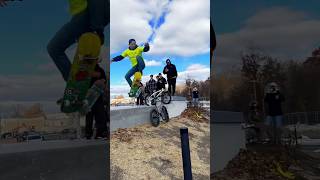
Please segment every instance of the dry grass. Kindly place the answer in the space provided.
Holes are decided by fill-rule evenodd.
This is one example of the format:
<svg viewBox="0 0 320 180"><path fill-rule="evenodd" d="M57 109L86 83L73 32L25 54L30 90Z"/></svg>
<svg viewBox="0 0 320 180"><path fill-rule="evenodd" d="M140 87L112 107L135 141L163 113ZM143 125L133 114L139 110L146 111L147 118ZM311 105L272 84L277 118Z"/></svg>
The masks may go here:
<svg viewBox="0 0 320 180"><path fill-rule="evenodd" d="M170 123L162 124L158 127L153 127L149 125L145 125L134 128L126 129L120 129L116 132L112 134L110 149L112 167L111 168L111 177L118 180L123 179L150 180L183 179L183 171L180 141L180 127L188 127L189 131L190 145L191 152L192 168L194 179L208 179L210 172L209 153L210 141L209 124L205 122L198 122L185 118L184 117L171 119Z"/></svg>

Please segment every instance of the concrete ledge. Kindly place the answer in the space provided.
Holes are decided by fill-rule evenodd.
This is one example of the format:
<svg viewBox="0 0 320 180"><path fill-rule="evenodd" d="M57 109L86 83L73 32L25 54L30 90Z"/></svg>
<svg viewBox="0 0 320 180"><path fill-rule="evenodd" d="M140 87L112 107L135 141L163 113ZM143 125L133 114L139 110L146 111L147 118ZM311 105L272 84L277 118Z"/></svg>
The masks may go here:
<svg viewBox="0 0 320 180"><path fill-rule="evenodd" d="M0 169L1 179L20 180L33 180L37 179L54 180L59 179L64 180L75 179L79 180L96 179L107 179L107 170L109 167L109 160L108 145L106 141L95 141L67 141L45 142L24 143L18 144L2 144L0 149L0 161L5 163L0 163Z"/></svg>
<svg viewBox="0 0 320 180"><path fill-rule="evenodd" d="M172 96L172 101L186 101L186 98L181 96Z"/></svg>
<svg viewBox="0 0 320 180"><path fill-rule="evenodd" d="M243 121L243 117L242 113L236 112L218 111L214 111L216 112L211 112L213 116L211 123L211 129L210 127L211 135L211 140L210 144L211 144L210 154L211 158L210 165L211 172L216 172L222 170L232 158L234 158L241 148L245 148L245 132L242 128L241 123Z"/></svg>
<svg viewBox="0 0 320 180"><path fill-rule="evenodd" d="M233 123L237 124L239 123L243 123L243 116L242 112L238 112L222 111L211 111L211 116L212 120L211 123L223 123L221 124L229 123Z"/></svg>
<svg viewBox="0 0 320 180"><path fill-rule="evenodd" d="M110 131L114 131L120 128L127 128L132 127L150 122L150 114L151 110L155 107L149 106L130 106L128 107L119 107L113 108L115 107L110 108Z"/></svg>
<svg viewBox="0 0 320 180"><path fill-rule="evenodd" d="M117 107L111 107L110 110L110 131L114 131L120 128L126 128L133 127L139 125L150 123L150 114L151 110L155 108L154 106L121 106ZM170 118L176 117L180 115L186 108L187 106L186 101L183 100L186 98L181 97L177 97L175 96L178 101L174 100L170 104L166 105L169 115Z"/></svg>

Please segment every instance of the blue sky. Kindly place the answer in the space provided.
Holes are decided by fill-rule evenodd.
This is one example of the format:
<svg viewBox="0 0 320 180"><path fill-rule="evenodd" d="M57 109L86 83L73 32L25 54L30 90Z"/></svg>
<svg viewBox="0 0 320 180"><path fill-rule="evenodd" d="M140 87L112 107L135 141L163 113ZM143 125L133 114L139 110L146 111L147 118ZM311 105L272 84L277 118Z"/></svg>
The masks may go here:
<svg viewBox="0 0 320 180"><path fill-rule="evenodd" d="M210 1L206 0L193 1L193 0L176 1L162 0L149 1L133 0L111 0L111 5L115 10L111 9L111 43L110 45L112 58L119 55L127 48L129 39L134 38L140 46L147 42L151 45L150 51L143 54L147 66L144 71L143 83L147 81L150 74L157 74L163 71L166 59L170 58L177 68L178 74L178 84L183 84L186 78L191 78L199 80L204 80L208 78L210 71L209 40L210 34L209 27L210 23L209 19L210 13L209 5ZM131 67L131 63L127 57L120 62L112 63L110 72L111 78L111 95L116 95L121 94L126 95L129 89L124 77L127 72ZM124 20L119 18L121 15L127 18ZM122 11L117 11L117 7L121 7Z"/></svg>
<svg viewBox="0 0 320 180"><path fill-rule="evenodd" d="M8 6L0 9L0 41L1 39L0 48L1 51L0 56L1 61L0 70L0 101L55 101L62 95L65 84L62 77L50 58L47 53L46 46L49 41L59 29L63 25L69 21L71 17L68 11L68 1L64 0L58 0L54 1L38 1L8 2ZM69 57L73 57L72 51L76 46L72 46L68 51Z"/></svg>
<svg viewBox="0 0 320 180"><path fill-rule="evenodd" d="M58 0L56 1L35 1L9 2L7 7L0 8L0 20L1 24L0 33L0 51L1 49L0 58L2 61L0 68L0 101L54 101L62 96L65 84L59 72L48 55L46 49L46 45L53 36L55 32L71 18L68 12L68 4L66 0ZM113 48L112 56L116 55L126 48L129 38L136 38L139 43L147 42L148 38L151 45L151 51L145 54L144 57L148 64L158 66L147 66L145 70L145 74L156 73L161 72L164 64L163 59L170 57L176 65L181 77L181 82L188 72L199 72L192 74L201 74L203 80L207 75L198 71L203 68L207 74L209 70L209 41L208 43L209 31L206 24L208 24L209 9L204 3L195 3L191 0L183 0L185 11L196 12L192 9L206 9L207 15L190 13L187 17L194 23L198 23L196 19L191 17L203 17L202 21L198 24L200 28L194 29L186 28L189 32L183 29L183 26L175 27L176 21L172 17L178 17L183 19L182 13L176 10L180 8L181 3L171 3L171 1L147 1L146 6L142 5L142 0L131 0L128 4L123 0L116 1L111 0L111 13L116 10L121 14L116 16L111 16L111 21L116 29L118 23L124 22L126 28L122 29L119 33L112 33L111 44ZM130 63L127 59L116 64L112 64L111 69L111 84L120 86L113 86L118 90L125 86L124 75L130 67ZM67 54L72 58L75 45L69 49ZM113 2L122 2L119 7ZM177 33L169 29L179 30L180 34ZM197 38L193 37L198 34L202 34ZM201 0L202 2L209 3L207 0ZM129 19L127 13L131 13ZM131 8L127 12L126 8ZM147 8L147 12L142 10ZM195 44L190 46L190 42ZM103 51L104 55L108 53ZM182 38L179 36L186 36Z"/></svg>
<svg viewBox="0 0 320 180"><path fill-rule="evenodd" d="M313 48L319 46L320 24L320 12L318 8L320 4L318 0L299 1L295 0L262 0L258 1L250 0L223 0L213 2L211 12L213 16L218 43L214 67L216 72L224 72L239 64L239 53L249 44L254 44L269 54L286 59L294 58L298 60L310 55ZM207 6L202 5L210 2L204 1L184 0L181 4L177 1L157 0L141 4L142 0L111 0L111 56L114 57L127 48L128 39L135 38L139 44L150 41L151 51L143 55L147 63L159 66L146 66L145 75L154 74L162 71L164 64L163 60L168 57L175 63L182 77L180 81L189 74L194 75L201 75L201 79L205 78L209 66L208 49L208 34L206 10ZM0 57L1 61L0 72L0 102L17 100L22 101L55 100L63 93L64 83L59 73L46 53L46 45L56 31L71 18L68 13L68 5L66 0L57 0L55 1L34 1L10 2L8 7L0 8ZM115 90L125 89L117 93L126 93L127 86L123 76L131 66L129 60L125 59L121 62L111 64L111 83ZM205 73L199 70L204 69Z"/></svg>
<svg viewBox="0 0 320 180"><path fill-rule="evenodd" d="M296 0L257 0L214 0L211 5L211 16L213 16L215 28L217 34L229 32L233 32L238 30L244 25L244 21L248 18L254 15L258 12L265 9L276 7L287 7L295 11L302 11L307 12L311 16L319 18L320 17L319 6L320 2L317 0L310 0L306 1Z"/></svg>
<svg viewBox="0 0 320 180"><path fill-rule="evenodd" d="M299 0L261 0L257 1L253 0L222 0L211 3L211 17L213 14L213 22L215 30L217 34L217 39L218 43L215 55L215 63L213 71L217 73L233 73L235 69L239 69L241 51L245 51L247 46L254 46L262 50L266 54L285 60L291 59L301 61L305 59L305 57L309 56L314 48L319 47L320 26L320 1L316 0L301 1Z"/></svg>
<svg viewBox="0 0 320 180"><path fill-rule="evenodd" d="M0 47L1 51L0 58L9 60L7 61L2 61L0 68L0 74L31 74L40 73L34 68L30 68L29 65L36 66L47 63L49 63L49 59L45 59L46 51L46 44L57 30L66 22L70 19L69 15L67 11L67 5L66 1L58 0L60 1L33 1L13 2L9 2L7 7L0 9L0 23L1 21L0 36L1 42Z"/></svg>

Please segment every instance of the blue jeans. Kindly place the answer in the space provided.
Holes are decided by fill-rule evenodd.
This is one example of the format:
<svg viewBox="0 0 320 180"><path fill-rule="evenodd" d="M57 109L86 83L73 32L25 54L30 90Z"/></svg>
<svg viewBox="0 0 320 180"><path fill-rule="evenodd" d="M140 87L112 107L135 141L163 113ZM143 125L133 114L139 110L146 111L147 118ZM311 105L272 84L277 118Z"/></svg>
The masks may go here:
<svg viewBox="0 0 320 180"><path fill-rule="evenodd" d="M133 67L126 73L125 78L131 88L132 82L131 77L133 76L135 72L139 72L143 73L142 72L145 67L145 64L143 58L140 56L138 56L136 57L137 61L137 65Z"/></svg>
<svg viewBox="0 0 320 180"><path fill-rule="evenodd" d="M276 116L267 116L266 121L265 123L267 123L265 124L273 127L273 126L275 122L275 127L278 128L282 127L282 116L280 115Z"/></svg>
<svg viewBox="0 0 320 180"><path fill-rule="evenodd" d="M86 10L72 17L72 19L67 23L56 33L47 46L47 51L61 73L65 81L68 81L69 74L71 67L71 63L65 52L66 49L76 42L79 37L85 32L94 31L98 30L103 32L104 28L109 22L109 0L88 0L88 6Z"/></svg>

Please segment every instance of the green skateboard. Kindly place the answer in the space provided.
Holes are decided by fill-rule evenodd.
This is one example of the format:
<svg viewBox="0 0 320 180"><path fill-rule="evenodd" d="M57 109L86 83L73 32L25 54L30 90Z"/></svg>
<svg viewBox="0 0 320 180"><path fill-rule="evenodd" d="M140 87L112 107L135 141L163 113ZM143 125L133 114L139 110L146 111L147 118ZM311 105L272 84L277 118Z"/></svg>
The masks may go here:
<svg viewBox="0 0 320 180"><path fill-rule="evenodd" d="M141 72L136 72L134 75L134 77L131 88L129 93L129 97L138 97L140 95L141 91L140 85L142 74Z"/></svg>
<svg viewBox="0 0 320 180"><path fill-rule="evenodd" d="M71 113L79 111L84 104L83 100L85 99L88 89L90 88L91 74L94 70L97 62L99 58L101 44L99 36L97 34L89 32L90 33L85 33L79 38L77 50L74 59L71 69L68 81L64 92L64 96L61 105L61 111L65 113Z"/></svg>
<svg viewBox="0 0 320 180"><path fill-rule="evenodd" d="M91 111L91 109L97 100L104 92L104 87L105 87L103 83L96 83L89 89L83 102L83 106L81 107L80 112L82 115L86 115L87 113Z"/></svg>

